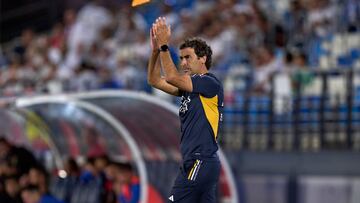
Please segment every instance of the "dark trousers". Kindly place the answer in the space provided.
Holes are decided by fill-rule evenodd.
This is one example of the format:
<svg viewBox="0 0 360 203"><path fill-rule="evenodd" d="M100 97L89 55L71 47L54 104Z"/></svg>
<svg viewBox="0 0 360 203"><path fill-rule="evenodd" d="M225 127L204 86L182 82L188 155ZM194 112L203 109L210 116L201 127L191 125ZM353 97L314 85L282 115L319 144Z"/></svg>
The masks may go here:
<svg viewBox="0 0 360 203"><path fill-rule="evenodd" d="M220 162L217 158L207 159L203 159L199 158L197 159L191 159L183 162L178 175L176 179L173 187L171 193L168 198L168 202L185 203L216 203L216 187L219 179L220 171Z"/></svg>

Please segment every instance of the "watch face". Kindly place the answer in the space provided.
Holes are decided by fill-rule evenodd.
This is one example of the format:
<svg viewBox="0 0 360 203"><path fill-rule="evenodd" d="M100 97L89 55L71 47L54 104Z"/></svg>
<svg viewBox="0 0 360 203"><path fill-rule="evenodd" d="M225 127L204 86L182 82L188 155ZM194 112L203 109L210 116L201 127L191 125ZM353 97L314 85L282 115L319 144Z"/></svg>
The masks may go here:
<svg viewBox="0 0 360 203"><path fill-rule="evenodd" d="M168 45L162 45L161 47L161 51L167 51L168 49Z"/></svg>

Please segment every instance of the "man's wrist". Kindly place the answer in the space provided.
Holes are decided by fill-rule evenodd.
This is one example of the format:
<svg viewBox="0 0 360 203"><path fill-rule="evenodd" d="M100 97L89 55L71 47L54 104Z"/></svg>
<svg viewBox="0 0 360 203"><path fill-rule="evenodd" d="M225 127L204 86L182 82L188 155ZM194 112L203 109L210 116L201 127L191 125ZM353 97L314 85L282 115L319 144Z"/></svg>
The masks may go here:
<svg viewBox="0 0 360 203"><path fill-rule="evenodd" d="M169 48L167 44L162 44L159 49L160 52L165 52L169 50Z"/></svg>
<svg viewBox="0 0 360 203"><path fill-rule="evenodd" d="M155 54L157 54L161 51L158 49L152 49L152 53Z"/></svg>

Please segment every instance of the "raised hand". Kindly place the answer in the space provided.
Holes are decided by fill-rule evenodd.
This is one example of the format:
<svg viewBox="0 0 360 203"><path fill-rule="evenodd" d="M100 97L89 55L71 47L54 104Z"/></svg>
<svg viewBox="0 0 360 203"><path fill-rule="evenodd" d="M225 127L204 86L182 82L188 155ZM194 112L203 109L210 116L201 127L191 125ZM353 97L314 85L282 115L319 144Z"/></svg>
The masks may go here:
<svg viewBox="0 0 360 203"><path fill-rule="evenodd" d="M150 45L153 52L157 51L158 49L158 47L156 39L154 32L155 26L155 24L153 24L152 28L150 30Z"/></svg>
<svg viewBox="0 0 360 203"><path fill-rule="evenodd" d="M156 19L155 24L153 27L154 32L156 40L158 47L169 43L169 41L171 34L171 30L170 25L167 25L165 19L166 21L165 17L160 17Z"/></svg>

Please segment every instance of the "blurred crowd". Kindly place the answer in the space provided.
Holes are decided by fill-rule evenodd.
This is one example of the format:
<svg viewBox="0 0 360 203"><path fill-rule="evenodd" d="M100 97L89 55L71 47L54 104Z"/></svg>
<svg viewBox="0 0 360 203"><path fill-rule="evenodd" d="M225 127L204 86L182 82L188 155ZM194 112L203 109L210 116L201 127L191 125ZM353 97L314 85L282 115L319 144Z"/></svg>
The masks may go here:
<svg viewBox="0 0 360 203"><path fill-rule="evenodd" d="M65 161L63 169L55 171L47 171L43 165L36 159L32 153L25 148L20 146L15 146L3 137L0 137L0 202L13 203L97 203L131 203L139 202L140 196L140 185L138 176L130 163L113 161L106 154L90 157L80 166L78 162L71 158Z"/></svg>
<svg viewBox="0 0 360 203"><path fill-rule="evenodd" d="M152 22L157 16L165 16L172 27L171 49L176 63L177 46L184 38L197 36L205 39L213 48L213 69L225 83L226 92L246 89L257 94L267 93L269 89L269 79L274 72L282 72L288 74L291 88L301 83L305 85L311 82L311 77L305 70L314 69L319 65L319 57L314 51L314 41L325 38L336 33L359 32L360 2L356 0L280 0L276 1L260 0L215 0L155 1L139 9L131 8L126 2L110 6L98 0L92 0L78 10L66 9L61 22L56 23L48 33L38 33L30 28L24 30L19 38L9 43L0 50L0 83L1 95L5 96L82 91L101 89L124 89L146 91L152 91L146 83L146 69L150 50L148 33Z"/></svg>

